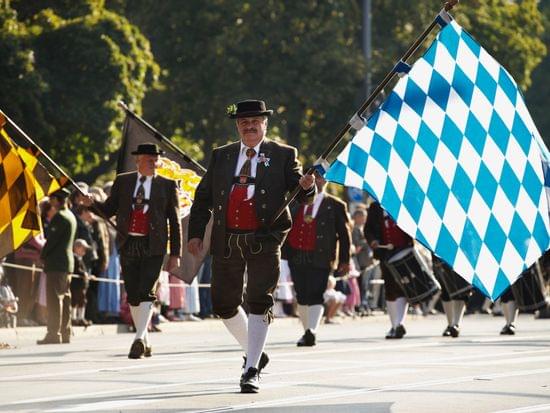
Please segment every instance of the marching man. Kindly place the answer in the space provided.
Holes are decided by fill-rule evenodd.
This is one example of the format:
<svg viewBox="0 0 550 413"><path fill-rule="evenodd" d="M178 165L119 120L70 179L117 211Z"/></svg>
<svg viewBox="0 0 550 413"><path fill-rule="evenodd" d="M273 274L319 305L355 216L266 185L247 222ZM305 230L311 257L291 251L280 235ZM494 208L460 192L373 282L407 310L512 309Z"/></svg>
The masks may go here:
<svg viewBox="0 0 550 413"><path fill-rule="evenodd" d="M339 274L344 275L349 272L350 251L351 239L348 222L348 217L346 204L337 198L324 192L327 182L317 171L314 173L317 192L313 204L302 204L293 209L293 225L287 240L285 249L297 298L298 305L297 310L305 332L296 345L300 347L307 347L316 345L316 335L324 310L324 295L331 270L335 269L336 251L338 251L338 262L337 269Z"/></svg>
<svg viewBox="0 0 550 413"><path fill-rule="evenodd" d="M312 200L315 193L314 178L310 175L303 176L296 149L270 140L266 138L268 119L273 110L267 110L264 101L247 100L238 103L228 115L234 120L241 140L218 148L212 152L210 164L197 189L190 216L188 250L195 255L200 253L206 225L213 214L213 226L211 238L212 268L211 293L214 313L221 317L226 327L239 343L247 355L244 370L240 380L241 393L256 393L259 389L259 374L269 360L263 350L267 339L268 327L272 320L273 293L279 277L280 247L292 224L288 208L275 222L271 222L280 206L284 204L286 194L300 185L302 189L299 196L302 200L308 197ZM243 308L243 286L245 269L247 274L247 306L250 312L248 318Z"/></svg>
<svg viewBox="0 0 550 413"><path fill-rule="evenodd" d="M110 195L104 203L94 202L94 206L103 212L107 218L116 215L117 239L120 250L120 257L122 274L132 317L136 330L135 338L128 355L132 360L152 356L152 351L147 330L153 310L153 303L156 299L154 291L167 250L169 240L169 256L167 271L178 267L181 253L181 236L179 216L179 205L176 182L157 175L155 171L162 151L153 143L139 144L137 150L131 153L136 156L137 171L118 175L113 184ZM91 205L94 199L90 196L85 203Z"/></svg>

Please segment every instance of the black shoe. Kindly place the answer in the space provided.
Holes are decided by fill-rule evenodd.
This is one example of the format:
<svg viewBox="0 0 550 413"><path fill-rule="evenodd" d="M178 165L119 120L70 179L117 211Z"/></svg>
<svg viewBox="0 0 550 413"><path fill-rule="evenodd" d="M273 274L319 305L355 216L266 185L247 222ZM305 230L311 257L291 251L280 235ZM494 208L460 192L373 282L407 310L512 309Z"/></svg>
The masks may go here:
<svg viewBox="0 0 550 413"><path fill-rule="evenodd" d="M258 369L251 367L245 372L241 375L240 383L241 393L258 393L259 389L259 374Z"/></svg>
<svg viewBox="0 0 550 413"><path fill-rule="evenodd" d="M448 326L444 331L442 334L443 337L447 337L451 336L451 326Z"/></svg>
<svg viewBox="0 0 550 413"><path fill-rule="evenodd" d="M392 327L388 332L385 337L387 339L392 339L396 338L395 335L395 329Z"/></svg>
<svg viewBox="0 0 550 413"><path fill-rule="evenodd" d="M304 334L297 343L298 348L299 347L308 346L315 346L316 344L316 337L314 333L309 329L307 330L306 330Z"/></svg>
<svg viewBox="0 0 550 413"><path fill-rule="evenodd" d="M515 326L512 324L508 324L510 325L505 325L501 331L500 330L500 335L515 335Z"/></svg>
<svg viewBox="0 0 550 413"><path fill-rule="evenodd" d="M147 358L152 356L152 346L146 346L145 349L144 353L144 357L148 357Z"/></svg>
<svg viewBox="0 0 550 413"><path fill-rule="evenodd" d="M451 337L456 338L458 337L460 333L460 329L458 325L453 326L449 327L449 329Z"/></svg>
<svg viewBox="0 0 550 413"><path fill-rule="evenodd" d="M404 335L405 337L406 331L403 325L399 324L395 329L395 337L393 338L399 339L403 338Z"/></svg>
<svg viewBox="0 0 550 413"><path fill-rule="evenodd" d="M270 360L268 356L265 352L262 352L258 365L258 374L262 373L261 372L266 366L269 362ZM247 357L245 356L243 356L244 361L243 364L242 368L244 369L246 365Z"/></svg>
<svg viewBox="0 0 550 413"><path fill-rule="evenodd" d="M128 355L128 358L133 359L140 359L144 357L146 348L144 342L140 339L136 339L133 343L131 347L130 351Z"/></svg>

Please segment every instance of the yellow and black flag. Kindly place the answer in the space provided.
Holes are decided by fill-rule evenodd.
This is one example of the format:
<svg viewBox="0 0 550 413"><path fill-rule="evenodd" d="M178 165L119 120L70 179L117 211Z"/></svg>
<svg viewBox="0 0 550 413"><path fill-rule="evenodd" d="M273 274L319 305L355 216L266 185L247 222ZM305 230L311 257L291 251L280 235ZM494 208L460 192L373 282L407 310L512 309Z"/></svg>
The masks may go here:
<svg viewBox="0 0 550 413"><path fill-rule="evenodd" d="M15 144L3 128L3 119L0 119L0 259L18 248L24 243L41 232L41 223L38 208L38 201L61 187L59 181L50 175L44 167L39 162L36 154Z"/></svg>

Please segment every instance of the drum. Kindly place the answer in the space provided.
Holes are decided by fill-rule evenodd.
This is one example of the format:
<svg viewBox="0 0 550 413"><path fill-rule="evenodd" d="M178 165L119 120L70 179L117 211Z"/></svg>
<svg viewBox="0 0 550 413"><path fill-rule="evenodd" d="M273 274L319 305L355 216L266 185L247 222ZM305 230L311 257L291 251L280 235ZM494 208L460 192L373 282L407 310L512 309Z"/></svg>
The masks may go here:
<svg viewBox="0 0 550 413"><path fill-rule="evenodd" d="M448 265L443 261L437 257L433 256L432 260L434 273L436 277L441 283L443 287L447 292L451 300L460 300L465 299L471 295L473 288L474 287L470 284L459 275Z"/></svg>
<svg viewBox="0 0 550 413"><path fill-rule="evenodd" d="M546 296L543 280L536 264L525 271L516 282L512 285L511 289L518 307L522 311L533 311L541 309L547 306L548 300Z"/></svg>
<svg viewBox="0 0 550 413"><path fill-rule="evenodd" d="M432 272L427 265L424 260L415 249L411 247L402 250L394 254L386 263L387 266L396 282L402 289L409 302L415 304L423 301L430 297L440 290L440 286L438 282L434 277Z"/></svg>

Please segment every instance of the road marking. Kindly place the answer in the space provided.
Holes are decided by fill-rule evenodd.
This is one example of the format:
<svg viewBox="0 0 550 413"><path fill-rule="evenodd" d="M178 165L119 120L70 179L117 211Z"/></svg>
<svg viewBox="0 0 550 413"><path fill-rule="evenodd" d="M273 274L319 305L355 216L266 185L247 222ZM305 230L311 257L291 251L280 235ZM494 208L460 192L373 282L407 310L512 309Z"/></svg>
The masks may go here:
<svg viewBox="0 0 550 413"><path fill-rule="evenodd" d="M495 411L494 413L528 413L537 412L550 411L550 404L542 404L540 405L534 405L508 410Z"/></svg>
<svg viewBox="0 0 550 413"><path fill-rule="evenodd" d="M153 384L144 386L129 388L114 389L85 393L39 398L21 401L13 401L4 403L0 403L0 406L27 405L28 404L45 403L58 401L101 396L120 393L146 394L150 394L153 389L163 389L200 384L214 384L234 381L235 377L228 377L224 378L213 379L198 381L183 382L164 384ZM273 377L306 374L352 370L364 367L361 365L336 367L331 366L320 368L298 370L278 372L268 374ZM550 349L539 349L541 350L516 351L468 356L454 356L447 358L452 361L492 357L502 357L508 355L521 355L545 352L550 352ZM394 365L400 366L404 363L399 360L392 362L387 362L371 363L369 368L386 367ZM433 359L428 359L425 365L430 366ZM487 376L474 376L478 379L482 379ZM414 366L423 364L420 362L414 362ZM311 384L311 380L306 382ZM170 364L175 365L176 363Z"/></svg>
<svg viewBox="0 0 550 413"><path fill-rule="evenodd" d="M198 410L185 413L205 413L224 412L257 408L279 406L307 402L331 399L336 399L353 396L390 391L402 390L421 387L429 387L450 384L455 384L468 382L480 379L490 380L494 379L525 376L530 375L546 374L550 373L550 369L535 369L531 370L514 371L506 373L498 373L485 375L465 376L447 379L433 380L394 385L385 386L378 388L365 388L304 396L298 396L266 401L259 401L243 404L203 410Z"/></svg>

